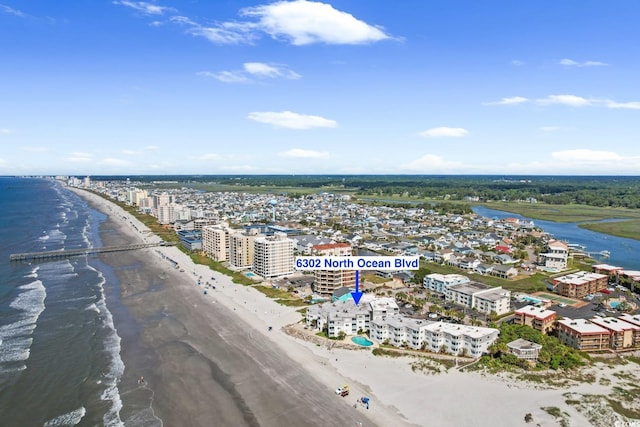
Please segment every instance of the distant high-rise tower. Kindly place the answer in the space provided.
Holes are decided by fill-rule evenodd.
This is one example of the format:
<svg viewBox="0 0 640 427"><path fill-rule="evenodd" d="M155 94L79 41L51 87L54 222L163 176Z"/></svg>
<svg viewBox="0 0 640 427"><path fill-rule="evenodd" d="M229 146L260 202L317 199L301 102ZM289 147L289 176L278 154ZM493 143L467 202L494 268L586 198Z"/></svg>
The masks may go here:
<svg viewBox="0 0 640 427"><path fill-rule="evenodd" d="M276 218L276 210L277 200L273 199L269 202L272 207L272 222L274 222L275 224Z"/></svg>

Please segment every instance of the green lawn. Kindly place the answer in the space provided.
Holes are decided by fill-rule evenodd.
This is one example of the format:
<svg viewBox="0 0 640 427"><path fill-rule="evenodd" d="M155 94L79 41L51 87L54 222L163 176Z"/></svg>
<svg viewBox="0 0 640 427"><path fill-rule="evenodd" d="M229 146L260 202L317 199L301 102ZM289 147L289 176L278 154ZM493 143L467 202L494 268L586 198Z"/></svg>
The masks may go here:
<svg viewBox="0 0 640 427"><path fill-rule="evenodd" d="M486 276L472 273L452 266L429 263L425 263L424 267L434 273L447 274L463 274L472 280L492 286L496 287L500 286L508 290L519 292L529 292L542 291L547 289L546 280L548 279L548 275L540 273L536 273L530 276L522 276L514 280L509 280L491 276Z"/></svg>
<svg viewBox="0 0 640 427"><path fill-rule="evenodd" d="M605 219L620 218L640 220L640 210L620 208L614 208L598 207L574 204L564 205L551 205L539 203L535 204L508 202L493 202L489 203L480 203L484 206L493 209L516 213L531 218L559 222L573 222L596 221Z"/></svg>
<svg viewBox="0 0 640 427"><path fill-rule="evenodd" d="M606 234L638 240L640 240L640 219L630 219L632 220L598 223L587 223L578 225L582 228Z"/></svg>

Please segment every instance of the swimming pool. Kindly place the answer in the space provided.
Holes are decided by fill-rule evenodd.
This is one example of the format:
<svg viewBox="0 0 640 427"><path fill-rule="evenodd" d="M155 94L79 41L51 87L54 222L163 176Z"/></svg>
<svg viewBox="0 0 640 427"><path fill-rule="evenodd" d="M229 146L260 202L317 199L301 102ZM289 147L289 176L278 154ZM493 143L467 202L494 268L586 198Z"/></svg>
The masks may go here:
<svg viewBox="0 0 640 427"><path fill-rule="evenodd" d="M541 303L542 301L543 300L529 296L523 296L522 299L529 302L536 303Z"/></svg>
<svg viewBox="0 0 640 427"><path fill-rule="evenodd" d="M621 303L622 302L615 301L614 302L610 302L609 304L612 308L617 309L617 308Z"/></svg>
<svg viewBox="0 0 640 427"><path fill-rule="evenodd" d="M253 273L249 272L248 272L244 274L248 277L253 277L254 275Z"/></svg>
<svg viewBox="0 0 640 427"><path fill-rule="evenodd" d="M352 337L351 341L358 345L368 347L373 345L373 342L364 337L358 336L354 336L356 337Z"/></svg>

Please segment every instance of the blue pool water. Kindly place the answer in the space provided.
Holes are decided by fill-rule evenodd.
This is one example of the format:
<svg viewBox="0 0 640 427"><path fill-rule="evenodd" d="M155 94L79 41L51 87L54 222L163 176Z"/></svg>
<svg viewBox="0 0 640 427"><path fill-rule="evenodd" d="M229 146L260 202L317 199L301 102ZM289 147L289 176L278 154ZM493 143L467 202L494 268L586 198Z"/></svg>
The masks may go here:
<svg viewBox="0 0 640 427"><path fill-rule="evenodd" d="M522 298L526 301L528 301L534 303L538 303L542 302L541 300L530 296L523 296Z"/></svg>
<svg viewBox="0 0 640 427"><path fill-rule="evenodd" d="M616 301L614 302L610 302L609 304L612 308L616 309L620 304L621 303Z"/></svg>
<svg viewBox="0 0 640 427"><path fill-rule="evenodd" d="M358 336L352 337L352 342L361 346L365 346L366 347L374 345L372 344L374 343L370 341L364 337Z"/></svg>
<svg viewBox="0 0 640 427"><path fill-rule="evenodd" d="M253 273L249 272L248 272L244 274L248 277L253 277L254 275Z"/></svg>

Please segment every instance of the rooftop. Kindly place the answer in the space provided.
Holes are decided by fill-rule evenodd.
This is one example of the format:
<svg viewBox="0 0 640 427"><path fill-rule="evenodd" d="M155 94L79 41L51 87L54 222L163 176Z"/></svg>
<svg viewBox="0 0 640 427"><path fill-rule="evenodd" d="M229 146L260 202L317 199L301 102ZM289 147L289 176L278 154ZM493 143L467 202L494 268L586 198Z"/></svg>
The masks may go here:
<svg viewBox="0 0 640 427"><path fill-rule="evenodd" d="M606 329L598 325L593 323L586 319L575 319L565 318L557 321L558 323L567 327L581 334L610 334L609 330Z"/></svg>
<svg viewBox="0 0 640 427"><path fill-rule="evenodd" d="M528 305L515 311L516 314L523 314L534 317L538 319L544 320L551 316L555 316L556 312L552 310L548 310L544 308L540 308L533 305Z"/></svg>

